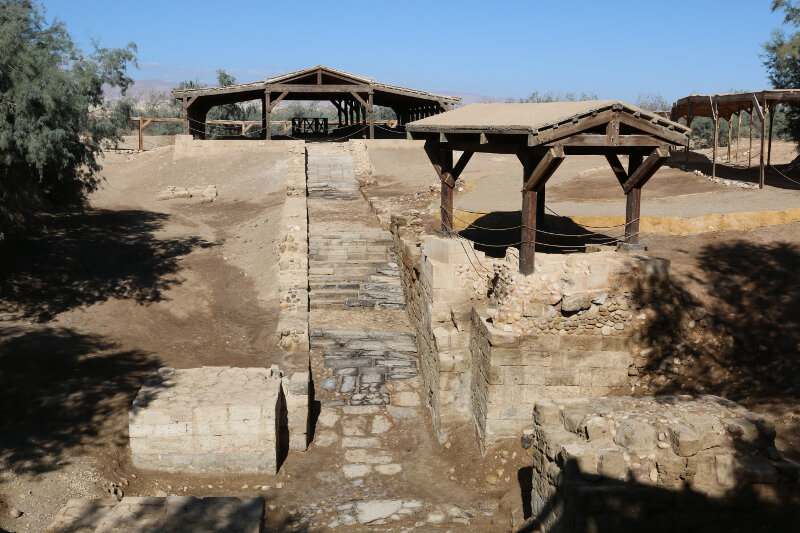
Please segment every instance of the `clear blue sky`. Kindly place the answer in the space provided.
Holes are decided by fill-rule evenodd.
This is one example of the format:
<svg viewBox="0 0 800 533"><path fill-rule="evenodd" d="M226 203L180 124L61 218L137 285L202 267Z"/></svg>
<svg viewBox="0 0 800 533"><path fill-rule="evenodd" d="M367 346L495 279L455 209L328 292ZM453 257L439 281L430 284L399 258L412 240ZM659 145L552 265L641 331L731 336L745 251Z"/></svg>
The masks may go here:
<svg viewBox="0 0 800 533"><path fill-rule="evenodd" d="M43 0L48 16L63 20L76 40L87 45L92 37L98 38L103 46L120 46L132 40L138 44L140 69L133 72L133 78L178 81L198 77L213 84L216 68L224 68L243 82L321 64L371 77L379 81L432 91L519 97L538 92L594 92L600 97L634 101L640 92L658 92L669 102L690 93L712 93L738 89L761 89L769 86L760 57L761 45L782 21L782 13L770 13L770 0L618 1L581 0L475 1L302 1L133 1Z"/></svg>

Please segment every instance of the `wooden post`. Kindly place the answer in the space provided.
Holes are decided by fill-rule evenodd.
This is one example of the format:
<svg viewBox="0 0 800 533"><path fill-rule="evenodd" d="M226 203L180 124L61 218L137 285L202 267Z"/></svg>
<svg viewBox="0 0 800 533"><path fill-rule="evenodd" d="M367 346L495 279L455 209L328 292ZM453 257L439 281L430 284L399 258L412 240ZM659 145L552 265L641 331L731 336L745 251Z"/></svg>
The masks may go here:
<svg viewBox="0 0 800 533"><path fill-rule="evenodd" d="M751 166L752 154L753 129L753 107L751 106L749 114L750 121L749 124L749 143L748 164L748 170Z"/></svg>
<svg viewBox="0 0 800 533"><path fill-rule="evenodd" d="M763 117L761 117L761 143L760 157L759 180L759 188L763 189L765 181L765 164L766 120L766 116L769 110L765 101L764 106Z"/></svg>
<svg viewBox="0 0 800 533"><path fill-rule="evenodd" d="M369 131L369 139L374 139L374 111L373 98L373 94L371 91L368 95L368 109Z"/></svg>
<svg viewBox="0 0 800 533"><path fill-rule="evenodd" d="M625 241L628 243L637 244L638 242L641 195L641 186L637 186L626 192L626 212ZM632 177L638 168L642 165L643 157L641 153L634 153L629 156L628 171L628 178Z"/></svg>
<svg viewBox="0 0 800 533"><path fill-rule="evenodd" d="M547 181L553 174L564 160L565 154L563 146L557 145L543 153L539 150L526 149L517 154L523 168L522 211L521 219L520 272L524 275L533 274L535 269L535 250L537 215L540 204L538 197L540 192L542 196L541 208L544 208L544 189Z"/></svg>
<svg viewBox="0 0 800 533"><path fill-rule="evenodd" d="M732 133L732 121L733 115L731 115L728 120L728 133L727 156L727 162L730 163L731 161L731 155Z"/></svg>
<svg viewBox="0 0 800 533"><path fill-rule="evenodd" d="M520 273L524 275L530 275L534 273L535 269L535 248L537 213L537 191L524 188L522 192L522 220L520 252ZM524 174L528 175L527 168Z"/></svg>
<svg viewBox="0 0 800 533"><path fill-rule="evenodd" d="M271 102L271 92L267 91L266 90L265 95L266 107L267 105L265 120L265 134L266 132L265 140L271 140Z"/></svg>
<svg viewBox="0 0 800 533"><path fill-rule="evenodd" d="M715 178L716 165L716 161L718 146L718 126L719 118L718 111L716 107L716 103L713 97L709 97L710 107L712 115L714 127L713 136L712 163L712 178Z"/></svg>
<svg viewBox="0 0 800 533"><path fill-rule="evenodd" d="M740 110L737 115L738 118L737 131L736 145L735 162L738 164L739 145L741 129L741 115L742 111Z"/></svg>
<svg viewBox="0 0 800 533"><path fill-rule="evenodd" d="M691 129L692 113L692 107L691 96L687 102L687 127ZM691 130L687 136L686 155L686 161L688 164L691 142Z"/></svg>
<svg viewBox="0 0 800 533"><path fill-rule="evenodd" d="M773 135L773 128L774 110L774 106L770 113L769 130L768 141L767 164L769 167L771 160L771 150Z"/></svg>
<svg viewBox="0 0 800 533"><path fill-rule="evenodd" d="M188 106L188 98L183 98L182 100L183 104L182 108L183 128L183 134L188 135L190 134L188 114L187 108Z"/></svg>
<svg viewBox="0 0 800 533"><path fill-rule="evenodd" d="M143 119L139 117L138 126L138 132L139 148L139 152L143 152Z"/></svg>
<svg viewBox="0 0 800 533"><path fill-rule="evenodd" d="M625 239L627 243L638 244L639 240L639 223L640 215L641 191L641 187L633 187L626 195L626 216Z"/></svg>

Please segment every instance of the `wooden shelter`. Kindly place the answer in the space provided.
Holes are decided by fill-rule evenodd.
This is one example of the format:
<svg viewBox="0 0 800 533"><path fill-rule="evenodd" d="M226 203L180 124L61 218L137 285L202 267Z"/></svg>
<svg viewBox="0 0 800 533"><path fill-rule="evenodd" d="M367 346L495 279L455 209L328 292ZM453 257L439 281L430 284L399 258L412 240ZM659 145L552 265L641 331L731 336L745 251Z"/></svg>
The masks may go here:
<svg viewBox="0 0 800 533"><path fill-rule="evenodd" d="M450 233L453 228L453 191L456 181L475 152L516 154L523 166L522 211L520 255L520 271L525 275L533 273L537 222L544 214L545 185L567 155L603 155L608 160L627 198L625 236L629 243L638 243L641 189L669 157L668 146L684 145L690 129L654 114L621 101L596 101L518 104L474 104L408 124L406 129L410 138L424 140L426 152L441 181L441 208L442 230ZM628 155L627 170L619 159L619 155ZM453 150L464 151L454 164Z"/></svg>
<svg viewBox="0 0 800 533"><path fill-rule="evenodd" d="M321 65L269 78L263 81L225 86L172 91L172 97L182 101L183 107L184 134L191 134L198 138L205 138L206 115L211 107L259 99L262 104L262 138L270 139L271 115L278 103L285 100L300 100L329 101L337 108L340 126L363 124L369 131L369 138L374 138L374 105L390 107L397 116L399 125L449 110L462 101L459 97L442 95L380 83L371 79Z"/></svg>
<svg viewBox="0 0 800 533"><path fill-rule="evenodd" d="M720 116L728 119L728 143L727 158L729 163L731 158L732 128L734 114L738 117L737 146L741 130L741 114L744 110L750 115L748 167L750 166L752 155L753 113L756 112L761 121L759 177L759 187L763 189L765 177L765 167L770 165L774 113L770 112L779 104L800 104L800 89L777 89L758 92L736 93L708 95L690 95L679 100L673 104L670 117L673 122L685 117L690 128L692 119L699 116L712 118L714 125L714 136L712 158L712 177L716 176L716 165L718 146L718 127ZM691 139L690 135L686 142L686 157L688 162ZM766 130L766 120L769 116L769 134Z"/></svg>

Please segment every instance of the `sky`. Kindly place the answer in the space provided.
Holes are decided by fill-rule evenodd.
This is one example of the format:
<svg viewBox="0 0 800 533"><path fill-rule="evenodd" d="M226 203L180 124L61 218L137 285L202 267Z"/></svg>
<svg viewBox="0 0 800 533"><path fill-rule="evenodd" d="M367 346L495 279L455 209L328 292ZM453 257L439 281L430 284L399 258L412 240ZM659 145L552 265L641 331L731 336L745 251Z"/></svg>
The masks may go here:
<svg viewBox="0 0 800 533"><path fill-rule="evenodd" d="M593 93L602 99L617 99L634 102L641 93L660 93L668 103L692 93L719 93L734 90L759 90L769 86L760 53L772 30L782 24L782 14L770 12L770 0L618 1L583 0L473 1L416 0L359 2L307 0L300 2L194 0L189 2L140 0L133 2L74 0L43 0L47 18L63 20L75 40L88 48L93 37L104 47L121 47L131 41L137 43L139 67L130 72L135 79L158 79L171 82L198 78L213 85L219 67L245 82L321 64L373 78L378 81L434 92L520 98L534 92Z"/></svg>

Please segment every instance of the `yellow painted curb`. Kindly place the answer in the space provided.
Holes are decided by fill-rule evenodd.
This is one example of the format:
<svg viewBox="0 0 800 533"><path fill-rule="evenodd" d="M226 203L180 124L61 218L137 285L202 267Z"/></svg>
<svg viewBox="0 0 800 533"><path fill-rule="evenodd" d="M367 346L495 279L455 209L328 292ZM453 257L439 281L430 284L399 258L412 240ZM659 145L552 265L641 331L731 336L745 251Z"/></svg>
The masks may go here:
<svg viewBox="0 0 800 533"><path fill-rule="evenodd" d="M640 232L676 235L708 232L726 230L735 230L746 231L761 227L775 226L800 221L800 208L792 208L778 211L740 212L724 214L711 214L688 218L676 217L642 217L640 221ZM573 216L569 218L577 224L584 226L604 227L621 226L625 221L624 216L587 217ZM479 213L465 212L455 208L454 228L460 231L488 212Z"/></svg>

